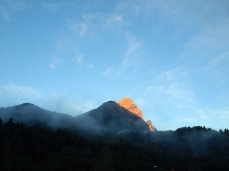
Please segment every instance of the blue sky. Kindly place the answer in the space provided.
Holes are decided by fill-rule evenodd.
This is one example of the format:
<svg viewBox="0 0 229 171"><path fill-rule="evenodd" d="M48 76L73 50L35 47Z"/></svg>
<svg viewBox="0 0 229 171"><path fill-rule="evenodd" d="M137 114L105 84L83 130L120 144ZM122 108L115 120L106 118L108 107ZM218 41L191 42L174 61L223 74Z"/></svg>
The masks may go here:
<svg viewBox="0 0 229 171"><path fill-rule="evenodd" d="M97 107L107 100L119 101L123 97L131 97L143 112L145 120L151 119L155 127L160 130L177 129L178 127L199 125L213 128L217 130L227 128L229 123L229 0L185 0L181 1L175 0L146 0L142 1L134 0L107 1L103 0L51 0L47 1L19 0L0 0L0 108L29 102L49 110L70 114L75 116Z"/></svg>

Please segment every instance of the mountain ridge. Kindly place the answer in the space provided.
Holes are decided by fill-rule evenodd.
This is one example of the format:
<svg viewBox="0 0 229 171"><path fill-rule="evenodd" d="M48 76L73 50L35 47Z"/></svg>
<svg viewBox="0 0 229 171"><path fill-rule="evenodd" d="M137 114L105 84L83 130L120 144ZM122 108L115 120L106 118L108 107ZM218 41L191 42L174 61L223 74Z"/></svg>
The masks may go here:
<svg viewBox="0 0 229 171"><path fill-rule="evenodd" d="M7 122L11 118L16 122L24 123L29 126L38 125L44 125L49 127L53 129L62 128L73 130L77 130L90 131L98 134L106 132L119 133L128 131L141 132L145 132L149 131L148 125L140 118L119 105L113 101L109 101L104 103L97 108L80 115L74 117L70 115L53 112L46 110L35 105L30 103L23 103L23 104L5 108L0 108L0 118L2 118L3 122Z"/></svg>
<svg viewBox="0 0 229 171"><path fill-rule="evenodd" d="M131 98L127 97L123 98L122 98L118 104L122 107L129 111L135 115L139 117L143 120L144 120L144 116L142 112L134 102ZM151 120L146 121L147 125L148 124L150 131L155 131L157 130L153 125Z"/></svg>

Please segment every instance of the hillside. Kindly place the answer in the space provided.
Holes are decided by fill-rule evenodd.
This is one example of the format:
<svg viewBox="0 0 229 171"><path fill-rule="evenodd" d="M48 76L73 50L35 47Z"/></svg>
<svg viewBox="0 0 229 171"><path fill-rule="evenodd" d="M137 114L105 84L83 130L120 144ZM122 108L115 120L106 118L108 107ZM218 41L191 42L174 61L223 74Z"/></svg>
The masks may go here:
<svg viewBox="0 0 229 171"><path fill-rule="evenodd" d="M0 108L0 118L2 118L3 122L7 122L11 118L16 122L23 123L28 126L43 125L53 129L63 128L68 129L74 131L79 130L97 134L102 134L106 132L117 133L121 133L127 131L147 132L149 130L148 126L143 120L132 113L118 105L115 101L106 102L97 108L75 117L65 114L58 113L45 110L35 105L28 103L23 104L5 108Z"/></svg>
<svg viewBox="0 0 229 171"><path fill-rule="evenodd" d="M219 132L201 127L191 127L180 128L175 131L160 131L144 133L136 132L127 132L120 134L109 134L84 138L78 132L71 132L64 129L51 130L46 127L40 125L28 127L23 124L16 123L11 119L4 124L0 118L0 171L27 171L31 170L36 171L46 170L53 171L73 170L88 171L137 171L141 170L150 171L192 171L196 170L207 171L225 171L229 169L229 130L226 129Z"/></svg>

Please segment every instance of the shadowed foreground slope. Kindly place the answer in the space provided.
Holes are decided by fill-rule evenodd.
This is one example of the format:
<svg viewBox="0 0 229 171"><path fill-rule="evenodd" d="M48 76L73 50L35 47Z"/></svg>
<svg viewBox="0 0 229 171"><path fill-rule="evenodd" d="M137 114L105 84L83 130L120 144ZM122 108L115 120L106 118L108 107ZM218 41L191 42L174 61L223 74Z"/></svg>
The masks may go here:
<svg viewBox="0 0 229 171"><path fill-rule="evenodd" d="M18 123L14 123L12 119L3 124L0 118L0 170L3 171L47 171L61 171L65 170L72 171L78 170L83 171L173 171L225 171L229 170L229 131L225 129L219 132L201 127L185 128L180 128L175 131L160 131L143 133L135 132L127 132L120 134L109 134L90 137L85 138L76 132L69 131L64 129L51 130L43 126L38 126L28 127L23 124Z"/></svg>

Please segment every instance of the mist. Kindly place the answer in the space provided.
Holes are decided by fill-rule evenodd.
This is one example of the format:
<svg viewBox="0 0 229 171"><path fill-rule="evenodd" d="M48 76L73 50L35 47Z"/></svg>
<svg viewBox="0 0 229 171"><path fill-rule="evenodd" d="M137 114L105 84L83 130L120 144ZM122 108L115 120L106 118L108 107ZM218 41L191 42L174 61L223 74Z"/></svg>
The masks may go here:
<svg viewBox="0 0 229 171"><path fill-rule="evenodd" d="M115 102L110 101L103 104L97 108L80 115L74 117L70 115L45 110L35 105L29 103L25 103L20 105L0 109L0 118L2 118L3 122L7 122L11 117L14 122L18 122L23 123L29 126L39 125L43 125L53 129L63 128L68 129L74 131L78 130L85 133L89 133L102 134L106 132L118 133L122 133L128 131L146 132L149 131L148 125L141 119L137 116L133 114L125 109L121 107Z"/></svg>
<svg viewBox="0 0 229 171"><path fill-rule="evenodd" d="M173 131L149 131L149 127L142 119L123 108L113 101L107 101L97 108L75 117L65 114L45 110L35 105L28 103L5 108L0 108L0 131L7 139L1 138L7 142L3 146L8 142L10 137L16 137L12 141L16 147L20 145L21 139L17 137L24 137L23 141L26 151L29 137L31 137L31 133L24 133L20 130L27 129L34 130L35 135L41 142L46 141L50 146L57 146L57 152L53 155L66 155L65 147L70 148L74 148L70 151L82 150L81 155L87 155L87 150L95 156L99 157L99 152L95 150L100 148L101 154L105 147L109 146L108 151L114 151L111 156L117 155L115 152L119 151L117 158L122 158L123 162L126 160L125 156L130 156L127 158L136 158L131 162L138 163L141 159L142 164L135 166L146 169L156 165L159 170L171 170L172 168L179 171L188 170L195 168L202 170L208 170L212 168L220 170L224 170L229 167L227 163L229 163L229 129L217 131L209 128L199 126L191 127L183 127ZM37 135L37 131L41 131L42 135ZM44 151L48 151L47 146L44 146ZM41 147L41 143L33 148ZM48 136L43 140L43 134ZM92 161L88 160L87 165ZM13 129L18 129L18 131L13 131ZM9 135L13 134L15 136L6 136ZM52 136L56 137L53 141ZM31 142L34 146L32 139ZM59 150L63 147L62 151ZM52 162L47 159L45 160Z"/></svg>

